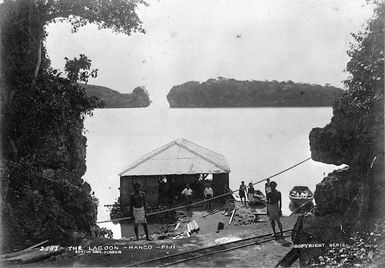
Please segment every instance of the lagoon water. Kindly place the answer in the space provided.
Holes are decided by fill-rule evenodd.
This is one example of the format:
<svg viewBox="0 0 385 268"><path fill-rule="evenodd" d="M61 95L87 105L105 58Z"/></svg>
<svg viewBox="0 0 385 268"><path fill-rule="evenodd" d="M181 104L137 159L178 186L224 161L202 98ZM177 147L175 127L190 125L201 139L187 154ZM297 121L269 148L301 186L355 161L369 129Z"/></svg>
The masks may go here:
<svg viewBox="0 0 385 268"><path fill-rule="evenodd" d="M229 163L231 171L230 176L230 189L237 189L243 179L246 184L257 181L279 172L309 157L310 152L308 135L313 127L323 127L330 122L332 115L332 107L312 108L220 108L170 109L166 107L149 107L134 109L100 109L95 111L93 116L86 119L85 123L87 142L87 171L84 178L92 187L100 201L98 215L98 221L109 219L109 211L104 205L113 203L119 196L119 173L125 169L129 164L143 155L176 139L183 138L214 151L224 155ZM316 184L320 182L325 175L335 169L335 166L321 163L310 160L299 166L272 179L278 183L277 189L282 192L283 204L282 210L284 215L290 214L288 193L296 185L306 185L314 192ZM120 226L109 223L99 225L112 229L115 239L120 237ZM263 182L253 188L263 190Z"/></svg>

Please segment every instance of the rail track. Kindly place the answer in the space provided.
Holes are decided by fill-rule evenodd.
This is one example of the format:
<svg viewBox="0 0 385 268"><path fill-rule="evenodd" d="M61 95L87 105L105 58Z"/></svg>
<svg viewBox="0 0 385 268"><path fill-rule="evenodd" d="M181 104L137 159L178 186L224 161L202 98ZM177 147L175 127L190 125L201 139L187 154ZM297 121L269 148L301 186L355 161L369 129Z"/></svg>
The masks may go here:
<svg viewBox="0 0 385 268"><path fill-rule="evenodd" d="M153 267L162 267L174 265L196 259L204 257L229 251L235 250L246 247L253 246L275 240L276 238L272 237L272 233L251 237L239 240L216 245L193 250L178 253L170 255L152 259L127 265L129 267L145 266L146 267L152 266ZM284 238L290 236L292 229L288 229L283 231Z"/></svg>

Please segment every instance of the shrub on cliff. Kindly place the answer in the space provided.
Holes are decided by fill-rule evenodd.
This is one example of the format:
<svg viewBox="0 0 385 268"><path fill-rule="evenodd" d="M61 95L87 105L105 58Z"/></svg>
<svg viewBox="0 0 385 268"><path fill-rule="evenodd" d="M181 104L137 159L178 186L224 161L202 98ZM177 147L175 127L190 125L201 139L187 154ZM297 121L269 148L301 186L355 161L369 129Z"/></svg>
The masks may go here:
<svg viewBox="0 0 385 268"><path fill-rule="evenodd" d="M347 168L331 173L318 184L314 196L317 204L314 215L305 215L300 217L295 227L297 242L304 242L308 243L323 242L328 238L342 237L346 239L347 246L340 248L326 248L304 251L300 253L301 263L311 264L317 266L366 266L370 264L376 264L376 258L382 265L385 254L383 230L385 193L384 152L384 45L385 3L378 1L374 16L363 33L353 34L357 42L350 49L348 53L351 58L347 65L347 70L351 75L345 82L348 89L336 103L333 107L333 116L331 122L323 128L314 128L310 134L310 143L312 158L317 161L338 165L343 164L349 164ZM327 223L332 223L328 228Z"/></svg>
<svg viewBox="0 0 385 268"><path fill-rule="evenodd" d="M144 32L140 21L135 12L137 5L144 2L140 0L92 1L75 0L71 1L55 1L19 0L5 1L0 5L1 31L1 123L2 127L1 140L2 208L3 250L27 247L31 244L45 239L62 244L84 233L90 233L90 227L95 224L97 209L90 194L91 186L82 180L86 168L85 163L86 139L83 135L83 120L86 115L90 115L95 107L99 107L99 101L95 98L87 96L85 90L77 85L78 80L85 81L96 74L90 67L91 62L83 55L79 59L67 60L66 69L68 79L61 77L57 70L51 68L44 44L46 34L45 25L56 20L69 20L75 31L88 23L96 23L101 28L109 28L117 32L129 35L133 31Z"/></svg>
<svg viewBox="0 0 385 268"><path fill-rule="evenodd" d="M364 32L353 35L357 42L357 45L352 45L348 53L351 58L347 65L346 69L351 75L345 82L348 89L336 103L333 107L333 117L330 124L323 129L317 128L310 133L310 142L313 160L334 164L351 164L363 166L364 169L368 167L375 157L384 153L384 41L384 25L385 15L384 4L382 3L377 7L375 15Z"/></svg>

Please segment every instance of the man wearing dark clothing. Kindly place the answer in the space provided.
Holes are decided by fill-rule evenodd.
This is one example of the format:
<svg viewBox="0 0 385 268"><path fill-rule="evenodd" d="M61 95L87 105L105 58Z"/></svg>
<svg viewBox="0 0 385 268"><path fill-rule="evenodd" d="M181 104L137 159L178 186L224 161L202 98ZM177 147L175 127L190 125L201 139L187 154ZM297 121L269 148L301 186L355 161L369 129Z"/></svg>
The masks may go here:
<svg viewBox="0 0 385 268"><path fill-rule="evenodd" d="M255 191L252 183L249 183L249 186L247 191L248 201L249 204L252 208L255 204L255 202L254 195Z"/></svg>
<svg viewBox="0 0 385 268"><path fill-rule="evenodd" d="M146 237L146 240L149 241L150 239L148 234L148 230L146 216L146 203L145 196L144 192L140 191L141 185L140 183L135 183L134 186L134 193L131 194L130 199L130 211L134 218L134 229L136 237L136 240L139 240L138 230L138 226L140 222L143 226Z"/></svg>
<svg viewBox="0 0 385 268"><path fill-rule="evenodd" d="M271 191L267 193L267 212L269 216L271 224L274 234L275 237L276 235L275 226L275 222L277 222L282 238L283 236L282 225L280 220L282 203L281 197L281 193L276 190L277 183L273 181L269 183L270 188L271 186Z"/></svg>
<svg viewBox="0 0 385 268"><path fill-rule="evenodd" d="M244 185L244 181L242 181L240 186L239 189L239 194L241 201L242 204L246 204L246 190L247 188L245 184Z"/></svg>

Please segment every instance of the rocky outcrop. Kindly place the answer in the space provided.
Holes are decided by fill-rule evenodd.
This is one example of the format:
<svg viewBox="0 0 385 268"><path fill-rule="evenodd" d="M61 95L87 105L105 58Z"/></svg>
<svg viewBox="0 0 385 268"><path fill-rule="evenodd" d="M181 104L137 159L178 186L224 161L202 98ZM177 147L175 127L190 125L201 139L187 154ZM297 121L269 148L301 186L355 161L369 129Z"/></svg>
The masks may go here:
<svg viewBox="0 0 385 268"><path fill-rule="evenodd" d="M200 83L195 81L190 81L180 85L174 86L167 95L167 99L171 107L306 107L331 106L341 95L344 90L328 85L323 86L314 84L298 83L291 81L284 82L272 81L241 81L233 79L220 78L216 79L210 79L205 82Z"/></svg>
<svg viewBox="0 0 385 268"><path fill-rule="evenodd" d="M301 265L307 266L317 258L325 255L334 243L340 244L349 243L351 234L362 226L373 215L380 216L383 212L385 185L384 177L383 156L374 162L369 174L360 170L347 167L333 172L323 179L321 183L317 184L314 196L316 205L314 212L301 215L298 219L292 234L292 240L294 244L319 245L313 248L304 248L300 250L300 259Z"/></svg>
<svg viewBox="0 0 385 268"><path fill-rule="evenodd" d="M119 92L106 87L93 85L82 85L86 90L88 96L94 96L98 98L104 102L104 108L131 108L148 107L151 102L148 92L144 88L140 87L135 88L131 94L123 94Z"/></svg>
<svg viewBox="0 0 385 268"><path fill-rule="evenodd" d="M385 7L382 3L376 10L376 14L371 22L367 34L355 37L360 44L349 52L351 59L347 65L347 70L353 75L345 82L349 88L333 106L333 116L330 123L323 128L314 128L309 135L311 154L313 160L336 165L344 164L348 167L330 173L317 185L314 195L316 206L313 212L299 217L293 232L293 243L303 243L314 244L334 242L344 242L352 238L353 234L357 234L357 230L368 230L364 225L384 217L385 213L383 205L385 201L384 144L384 67L383 63L384 57L384 23ZM321 263L313 260L320 260L325 264L321 256L326 252L327 247L312 249L300 249L300 263L305 265ZM341 258L337 253L335 259L327 263L336 265L340 262L354 264L354 256L348 256L349 261L344 254ZM366 243L362 238L358 248ZM371 256L365 257L370 263ZM364 248L361 252L368 252ZM368 240L371 237L369 230ZM345 251L338 249L339 253Z"/></svg>

